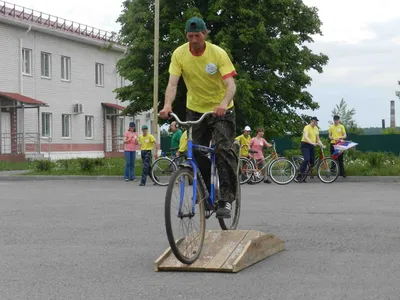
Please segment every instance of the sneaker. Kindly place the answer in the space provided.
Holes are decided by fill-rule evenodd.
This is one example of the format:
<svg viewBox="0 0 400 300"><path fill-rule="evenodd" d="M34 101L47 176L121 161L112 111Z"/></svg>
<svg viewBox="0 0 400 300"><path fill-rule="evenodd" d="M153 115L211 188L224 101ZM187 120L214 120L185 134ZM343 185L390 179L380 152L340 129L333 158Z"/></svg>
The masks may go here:
<svg viewBox="0 0 400 300"><path fill-rule="evenodd" d="M125 182L128 182L128 179L125 179Z"/></svg>
<svg viewBox="0 0 400 300"><path fill-rule="evenodd" d="M145 183L140 183L139 187L140 186L145 186Z"/></svg>
<svg viewBox="0 0 400 300"><path fill-rule="evenodd" d="M222 202L222 201L218 203L218 208L216 213L216 217L219 218L231 218L231 211L232 207L231 203L227 202Z"/></svg>
<svg viewBox="0 0 400 300"><path fill-rule="evenodd" d="M272 182L268 179L266 179L265 178L264 183L266 183L270 184Z"/></svg>

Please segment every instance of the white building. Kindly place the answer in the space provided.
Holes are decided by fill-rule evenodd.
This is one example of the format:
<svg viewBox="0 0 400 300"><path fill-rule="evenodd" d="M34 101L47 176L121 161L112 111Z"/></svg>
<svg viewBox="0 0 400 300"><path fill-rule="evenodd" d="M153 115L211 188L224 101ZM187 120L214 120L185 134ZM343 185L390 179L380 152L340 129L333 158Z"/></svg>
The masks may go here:
<svg viewBox="0 0 400 300"><path fill-rule="evenodd" d="M108 32L12 4L0 1L0 151L0 159L25 159L25 157L37 155L52 158L122 156L122 136L132 118L119 116L125 105L115 99L114 89L126 83L116 72L116 63L126 52L126 47L119 45L116 34ZM146 123L153 130L152 113L144 113L134 118L138 129Z"/></svg>

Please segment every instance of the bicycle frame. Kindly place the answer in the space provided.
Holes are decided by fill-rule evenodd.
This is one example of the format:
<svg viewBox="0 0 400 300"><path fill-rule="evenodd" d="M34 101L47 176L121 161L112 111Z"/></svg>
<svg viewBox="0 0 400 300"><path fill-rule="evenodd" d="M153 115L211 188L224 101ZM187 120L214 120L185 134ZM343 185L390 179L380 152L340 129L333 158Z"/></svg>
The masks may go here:
<svg viewBox="0 0 400 300"><path fill-rule="evenodd" d="M203 114L201 118L196 121L192 121L182 122L176 114L170 112L170 116L174 117L177 122L181 125L187 126L188 144L187 154L186 161L179 165L187 166L191 167L193 171L193 197L192 214L195 215L195 209L197 198L197 187L198 175L201 175L197 164L193 155L193 150L196 149L207 153L211 155L211 183L210 194L205 186L205 188L207 203L209 210L214 206L216 196L215 193L215 188L217 177L215 160L216 158L213 144L209 147L193 143L192 134L192 129L193 125L199 124L209 115L213 114L213 112L208 112ZM179 211L180 213L183 202L184 190L184 183L181 177L180 182L180 194Z"/></svg>

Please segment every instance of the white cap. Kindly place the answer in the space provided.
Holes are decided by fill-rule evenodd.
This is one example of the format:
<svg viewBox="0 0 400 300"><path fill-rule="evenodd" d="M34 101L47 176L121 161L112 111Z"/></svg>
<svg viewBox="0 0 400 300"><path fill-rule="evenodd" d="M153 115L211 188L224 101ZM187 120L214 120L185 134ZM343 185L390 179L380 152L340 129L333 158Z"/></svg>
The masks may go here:
<svg viewBox="0 0 400 300"><path fill-rule="evenodd" d="M248 126L247 125L244 129L244 131L251 131L251 128Z"/></svg>

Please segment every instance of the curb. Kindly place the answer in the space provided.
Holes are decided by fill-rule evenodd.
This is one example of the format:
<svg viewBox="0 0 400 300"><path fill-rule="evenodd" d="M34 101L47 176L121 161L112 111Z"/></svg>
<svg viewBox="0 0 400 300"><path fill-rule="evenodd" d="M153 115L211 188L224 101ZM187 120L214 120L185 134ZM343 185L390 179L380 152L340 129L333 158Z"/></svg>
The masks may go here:
<svg viewBox="0 0 400 300"><path fill-rule="evenodd" d="M36 175L32 176L28 175L12 174L9 175L0 173L0 181L38 181L61 180L87 180L102 180L117 181L115 180L123 181L123 176L75 176L71 175L67 176ZM350 176L346 178L339 177L334 183L360 183L371 182L393 183L400 182L400 176ZM307 183L322 183L316 176L312 179L307 178ZM296 184L295 181L291 183Z"/></svg>

